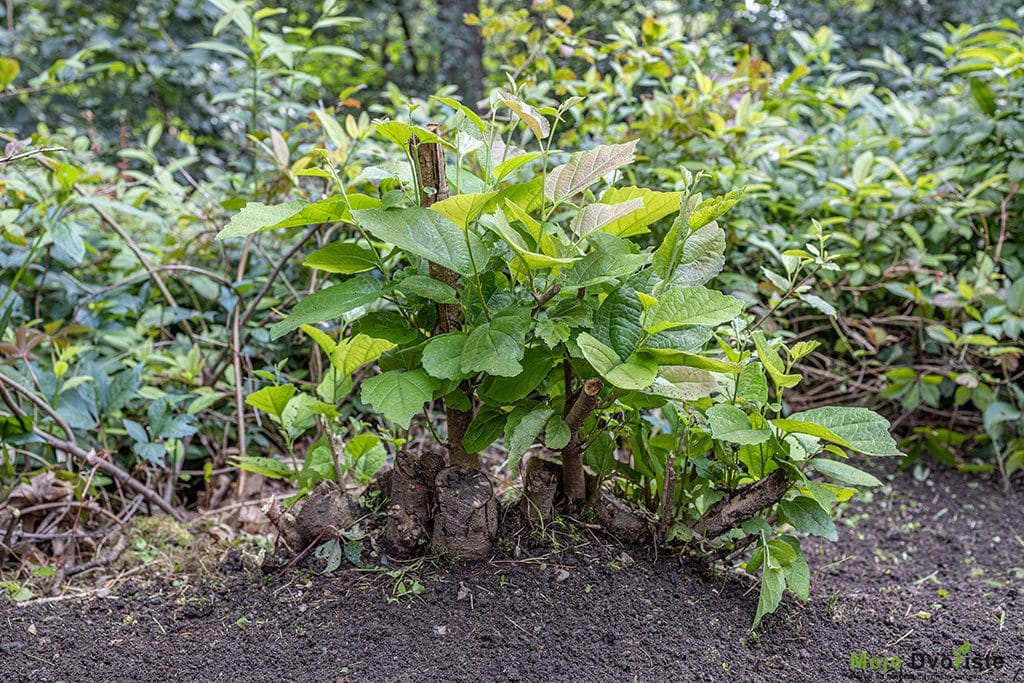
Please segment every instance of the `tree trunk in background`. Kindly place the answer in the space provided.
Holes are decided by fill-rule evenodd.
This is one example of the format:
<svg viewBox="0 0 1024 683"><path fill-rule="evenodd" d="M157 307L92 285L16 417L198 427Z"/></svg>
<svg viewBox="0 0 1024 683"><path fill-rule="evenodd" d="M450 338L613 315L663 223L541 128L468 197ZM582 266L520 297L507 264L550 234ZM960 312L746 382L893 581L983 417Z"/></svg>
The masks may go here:
<svg viewBox="0 0 1024 683"><path fill-rule="evenodd" d="M443 83L456 85L466 104L475 109L476 103L484 98L483 40L479 27L466 25L463 20L465 13L479 14L479 0L438 0L439 15L438 20L439 34L437 38L441 48L439 78Z"/></svg>

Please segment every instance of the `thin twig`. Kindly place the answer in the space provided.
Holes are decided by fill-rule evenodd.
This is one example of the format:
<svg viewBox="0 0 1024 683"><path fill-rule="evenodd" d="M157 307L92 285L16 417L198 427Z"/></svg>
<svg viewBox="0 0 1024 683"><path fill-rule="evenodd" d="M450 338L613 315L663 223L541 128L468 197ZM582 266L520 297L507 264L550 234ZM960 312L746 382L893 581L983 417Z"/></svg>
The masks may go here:
<svg viewBox="0 0 1024 683"><path fill-rule="evenodd" d="M33 425L33 433L55 450L61 451L102 471L117 481L143 496L149 502L180 522L185 521L182 513L174 508L152 489L138 481L126 471L114 463L99 456L94 449L86 450L77 444L74 432L55 410L39 397L4 375L0 373L0 387L4 386L27 399L50 417L69 438L64 440ZM28 414L15 405L16 418L27 418Z"/></svg>
<svg viewBox="0 0 1024 683"><path fill-rule="evenodd" d="M4 164L4 165L50 152L59 152L66 151L66 147L43 147L10 155L6 157L0 158L0 164Z"/></svg>

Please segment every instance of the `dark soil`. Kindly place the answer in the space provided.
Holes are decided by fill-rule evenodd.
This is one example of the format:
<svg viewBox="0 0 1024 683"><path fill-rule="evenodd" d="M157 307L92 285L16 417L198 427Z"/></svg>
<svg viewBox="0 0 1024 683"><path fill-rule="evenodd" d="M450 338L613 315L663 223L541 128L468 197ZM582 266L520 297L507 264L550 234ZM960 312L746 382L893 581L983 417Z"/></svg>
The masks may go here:
<svg viewBox="0 0 1024 683"><path fill-rule="evenodd" d="M522 531L509 537L495 560L463 565L412 564L395 574L343 571L333 578L292 571L282 579L261 578L229 560L215 577L190 582L181 576L123 583L114 595L0 607L0 681L546 681L1024 681L1024 516L1021 485L1007 496L987 482L952 472L934 471L922 481L905 472L893 475L891 484L845 512L839 543L804 541L814 577L810 602L788 601L753 634L749 629L757 604L756 586L738 574L710 572L694 561L645 550L618 548L584 530L550 526L542 540ZM965 661L954 671L954 649L970 643ZM866 672L850 667L865 652ZM878 670L884 656L900 669Z"/></svg>

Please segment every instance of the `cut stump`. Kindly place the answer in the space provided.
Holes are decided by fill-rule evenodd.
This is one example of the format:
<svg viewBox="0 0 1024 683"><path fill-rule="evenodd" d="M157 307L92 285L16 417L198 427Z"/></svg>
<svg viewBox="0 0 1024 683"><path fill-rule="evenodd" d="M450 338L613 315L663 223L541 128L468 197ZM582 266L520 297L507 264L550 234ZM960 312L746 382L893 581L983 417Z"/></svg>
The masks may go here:
<svg viewBox="0 0 1024 683"><path fill-rule="evenodd" d="M442 470L435 479L438 508L434 521L433 544L436 550L452 555L460 559L484 559L489 556L497 533L498 519L496 503L491 482L480 470L457 465Z"/></svg>

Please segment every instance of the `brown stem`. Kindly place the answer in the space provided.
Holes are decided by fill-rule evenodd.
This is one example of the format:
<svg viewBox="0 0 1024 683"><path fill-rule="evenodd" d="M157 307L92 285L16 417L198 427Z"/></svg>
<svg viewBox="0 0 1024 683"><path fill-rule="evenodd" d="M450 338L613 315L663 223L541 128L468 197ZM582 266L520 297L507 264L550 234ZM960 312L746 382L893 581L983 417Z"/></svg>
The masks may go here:
<svg viewBox="0 0 1024 683"><path fill-rule="evenodd" d="M446 177L444 152L440 143L420 143L414 136L410 141L410 146L416 153L420 187L420 204L426 208L449 197L449 191ZM479 467L479 455L467 453L463 441L472 419L472 412L457 410L445 404L448 439L449 464ZM459 304L437 304L437 322L433 334L438 335L460 330L462 326L462 312ZM458 273L431 261L429 268L431 277L454 288L458 286ZM464 380L458 387L468 398L472 398L472 386ZM438 124L431 124L426 128L435 134L439 129Z"/></svg>
<svg viewBox="0 0 1024 683"><path fill-rule="evenodd" d="M791 486L783 469L777 469L763 479L740 488L708 509L707 513L691 527L696 537L712 539L724 533L782 499Z"/></svg>
<svg viewBox="0 0 1024 683"><path fill-rule="evenodd" d="M566 416L565 420L571 434L569 442L562 450L563 474L562 480L563 494L571 506L579 508L586 499L586 487L582 456L582 441L581 432L585 419L596 407L597 397L603 386L601 379L595 377L589 379L584 383L579 395Z"/></svg>
<svg viewBox="0 0 1024 683"><path fill-rule="evenodd" d="M662 488L662 493L660 511L660 517L658 527L658 537L660 541L664 542L667 538L673 516L675 496L676 475L674 467L675 453L670 453L665 463L665 470Z"/></svg>

